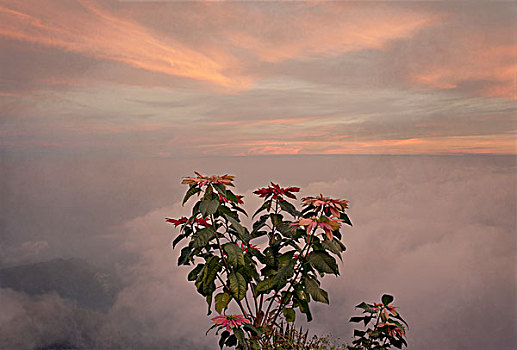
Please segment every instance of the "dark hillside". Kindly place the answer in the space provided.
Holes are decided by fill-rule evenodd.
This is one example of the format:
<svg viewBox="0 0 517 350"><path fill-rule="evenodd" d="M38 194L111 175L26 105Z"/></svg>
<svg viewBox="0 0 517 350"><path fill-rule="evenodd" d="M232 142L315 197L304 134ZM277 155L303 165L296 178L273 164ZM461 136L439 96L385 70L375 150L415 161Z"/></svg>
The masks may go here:
<svg viewBox="0 0 517 350"><path fill-rule="evenodd" d="M0 288L7 288L33 295L37 295L54 292L64 298L75 301L78 306L97 311L107 311L112 306L121 287L119 279L112 273L97 268L79 259L65 259L58 258L49 261L12 267L0 270Z"/></svg>

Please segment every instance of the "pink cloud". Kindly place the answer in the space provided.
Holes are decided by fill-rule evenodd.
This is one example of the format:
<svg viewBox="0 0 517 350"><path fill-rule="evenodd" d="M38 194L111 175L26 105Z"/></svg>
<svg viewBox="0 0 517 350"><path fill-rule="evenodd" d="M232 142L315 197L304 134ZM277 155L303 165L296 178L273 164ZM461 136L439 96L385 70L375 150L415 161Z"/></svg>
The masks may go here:
<svg viewBox="0 0 517 350"><path fill-rule="evenodd" d="M249 49L263 61L272 62L277 62L289 59L304 59L326 55L336 55L352 51L367 49L374 49L383 50L392 40L411 37L421 28L432 24L438 20L439 16L423 11L414 11L396 7L349 6L350 4L324 2L320 4L314 4L309 8L302 4L297 7L293 7L287 22L285 18L268 18L269 13L255 13L253 22L259 24L254 28L252 23L248 30L227 32L230 42L237 47ZM276 30L278 35L273 35L273 31L266 31L266 36L260 27L269 21L276 21L269 26Z"/></svg>
<svg viewBox="0 0 517 350"><path fill-rule="evenodd" d="M458 88L463 82L474 81L484 81L491 82L491 84L484 84L477 89L478 95L489 97L501 97L509 99L517 99L515 84L514 80L517 75L517 64L513 61L517 54L517 45L513 46L499 47L492 47L488 44L483 47L471 47L470 53L461 60L453 60L443 61L438 65L432 64L427 66L422 63L419 73L414 73L412 78L415 85L421 85L437 89L451 89Z"/></svg>
<svg viewBox="0 0 517 350"><path fill-rule="evenodd" d="M133 21L124 19L112 13L95 2L78 1L80 5L73 9L62 2L38 1L37 3L23 2L13 2L6 6L0 6L0 35L8 38L80 53L94 58L115 61L153 72L205 81L225 87L246 87L250 80L237 77L230 77L223 73L232 62L229 58L219 54L216 60L186 46L169 36L165 38Z"/></svg>

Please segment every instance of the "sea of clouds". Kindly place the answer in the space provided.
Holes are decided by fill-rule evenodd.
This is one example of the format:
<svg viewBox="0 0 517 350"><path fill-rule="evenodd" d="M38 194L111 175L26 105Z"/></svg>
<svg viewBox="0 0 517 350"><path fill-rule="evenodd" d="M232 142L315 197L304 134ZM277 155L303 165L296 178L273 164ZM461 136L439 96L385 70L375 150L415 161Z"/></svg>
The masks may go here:
<svg viewBox="0 0 517 350"><path fill-rule="evenodd" d="M77 257L116 272L123 279L123 288L112 308L105 313L86 310L54 293L33 297L5 288L0 290L0 349L30 349L55 341L67 340L83 348L102 349L216 349L216 336L204 334L210 325L205 302L186 279L188 269L176 266L177 251L172 251L170 243L176 232L163 218L188 214L189 206L180 206L185 187L180 184L181 176L192 175L194 170L210 174L236 174L236 191L245 195L246 208L252 213L260 202L251 192L273 181L285 186L296 185L304 189L300 196L322 194L351 200L349 214L355 226L342 228L343 242L347 246L339 277L327 276L323 284L330 296L330 306L320 304L313 307L314 321L307 325L298 314L299 324L310 328L312 334L324 335L329 332L345 341L351 339L352 327L346 320L357 313L353 306L364 300L375 301L385 292L394 295L396 304L409 323L409 350L442 349L514 349L516 344L516 189L515 162L512 157L466 156L304 156L191 159L100 159L39 158L1 157L2 178L0 190L0 268L64 257Z"/></svg>

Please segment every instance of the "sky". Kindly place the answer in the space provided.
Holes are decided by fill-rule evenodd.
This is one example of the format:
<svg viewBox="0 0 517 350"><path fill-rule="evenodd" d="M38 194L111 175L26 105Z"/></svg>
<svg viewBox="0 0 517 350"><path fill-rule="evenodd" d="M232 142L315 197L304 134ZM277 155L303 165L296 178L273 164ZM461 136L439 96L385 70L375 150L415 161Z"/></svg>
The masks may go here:
<svg viewBox="0 0 517 350"><path fill-rule="evenodd" d="M169 246L177 232L163 220L189 213L189 206L181 207L184 190L180 179L197 171L206 174L233 174L248 211L253 211L261 202L251 192L274 181L284 186L302 186L301 196L322 194L350 200L349 214L355 226L343 230L343 242L347 247L339 276L323 280L332 304L314 306L314 321L308 325L312 333L350 339L354 331L347 321L360 301L375 301L384 293L391 293L411 327L408 333L409 350L513 349L517 346L516 243L517 204L515 143L517 51L516 7L514 2L442 1L371 2L131 1L0 0L0 268L60 258L77 258L118 273L124 285L112 308L106 313L89 312L54 293L35 297L0 287L0 348L31 350L46 343L68 339L86 349L214 349L217 339L204 333L210 325L204 301L186 279L189 270L175 266L178 253Z"/></svg>
<svg viewBox="0 0 517 350"><path fill-rule="evenodd" d="M1 0L0 5L0 62L1 148L9 152L27 153L103 154L156 157L214 155L330 154L514 154L516 78L517 70L516 7L514 2L309 2L99 1Z"/></svg>

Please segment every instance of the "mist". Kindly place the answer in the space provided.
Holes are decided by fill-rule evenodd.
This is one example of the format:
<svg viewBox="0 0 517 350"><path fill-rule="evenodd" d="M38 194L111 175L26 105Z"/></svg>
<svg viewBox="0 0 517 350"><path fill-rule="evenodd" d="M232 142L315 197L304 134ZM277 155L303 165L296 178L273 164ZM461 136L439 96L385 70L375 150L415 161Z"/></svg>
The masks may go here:
<svg viewBox="0 0 517 350"><path fill-rule="evenodd" d="M112 271L122 280L121 288L111 308L105 312L89 310L55 293L33 296L7 288L0 289L0 349L32 349L64 340L84 349L193 349L216 348L217 340L213 334L204 335L210 324L204 300L186 279L189 269L175 266L178 251L173 251L170 244L177 231L164 221L164 217L178 217L190 211L189 205L180 206L185 187L180 184L181 178L194 172L236 175L236 192L243 195L247 211L252 213L260 202L251 192L273 181L282 185L303 187L300 196L321 194L350 200L349 216L355 226L342 228L343 242L347 247L338 277L327 276L322 284L330 295L330 306L319 304L313 307L314 321L306 325L303 315L297 315L298 324L310 328L312 334L324 335L330 332L343 340L350 340L353 331L347 320L358 313L353 307L362 301L376 301L384 292L394 295L396 304L409 323L408 341L410 350L441 349L514 349L516 344L516 197L515 159L509 156L300 156L181 158L129 158L48 156L19 156L11 154L0 156L0 269L59 258L80 258L95 266Z"/></svg>

